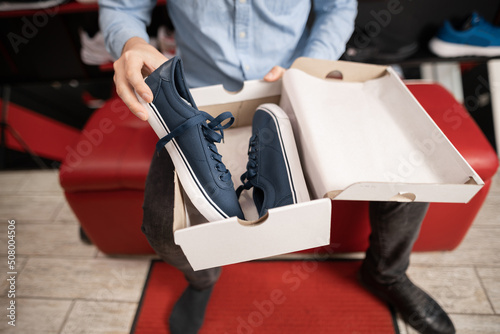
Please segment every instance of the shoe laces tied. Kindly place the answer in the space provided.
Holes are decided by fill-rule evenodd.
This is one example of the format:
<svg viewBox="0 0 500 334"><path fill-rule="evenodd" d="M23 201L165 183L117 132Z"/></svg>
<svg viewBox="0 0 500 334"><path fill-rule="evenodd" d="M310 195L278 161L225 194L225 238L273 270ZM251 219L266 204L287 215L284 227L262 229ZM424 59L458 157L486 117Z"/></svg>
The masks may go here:
<svg viewBox="0 0 500 334"><path fill-rule="evenodd" d="M229 112L222 113L215 118L202 110L198 114L186 120L176 128L157 142L156 147L156 151L158 152L169 142L180 135L193 126L201 125L203 134L208 145L207 146L211 152L211 158L216 161L215 169L221 173L218 178L225 183L231 179L231 175L225 166L222 161L222 156L218 153L216 145L213 143L220 143L224 137L223 130L229 128L234 122L234 116ZM223 122L229 119L229 121L222 125Z"/></svg>
<svg viewBox="0 0 500 334"><path fill-rule="evenodd" d="M256 134L251 137L249 142L248 157L248 161L246 167L247 171L241 175L240 179L243 184L238 187L236 191L237 196L239 197L242 191L251 189L254 186L252 181L254 180L257 175L257 170L258 164L257 159L258 145L258 137Z"/></svg>

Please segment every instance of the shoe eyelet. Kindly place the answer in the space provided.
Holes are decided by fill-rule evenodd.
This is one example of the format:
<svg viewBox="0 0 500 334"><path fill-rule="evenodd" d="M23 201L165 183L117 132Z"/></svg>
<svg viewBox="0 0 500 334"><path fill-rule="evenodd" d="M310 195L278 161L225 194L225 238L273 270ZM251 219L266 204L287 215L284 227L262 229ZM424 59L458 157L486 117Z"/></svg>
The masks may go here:
<svg viewBox="0 0 500 334"><path fill-rule="evenodd" d="M218 177L220 181L224 181L222 179L222 175L218 175L220 176Z"/></svg>

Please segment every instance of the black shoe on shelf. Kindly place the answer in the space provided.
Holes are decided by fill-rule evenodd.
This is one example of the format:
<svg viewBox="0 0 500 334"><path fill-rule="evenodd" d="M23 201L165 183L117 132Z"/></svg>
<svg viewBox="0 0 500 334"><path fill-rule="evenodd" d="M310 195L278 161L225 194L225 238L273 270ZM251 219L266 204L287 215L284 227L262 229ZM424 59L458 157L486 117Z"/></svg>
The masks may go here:
<svg viewBox="0 0 500 334"><path fill-rule="evenodd" d="M381 33L372 37L367 34L360 29L356 29L346 46L346 49L341 59L349 61L382 64L393 64L398 63L414 55L419 49L419 43L415 40L406 40L388 33Z"/></svg>

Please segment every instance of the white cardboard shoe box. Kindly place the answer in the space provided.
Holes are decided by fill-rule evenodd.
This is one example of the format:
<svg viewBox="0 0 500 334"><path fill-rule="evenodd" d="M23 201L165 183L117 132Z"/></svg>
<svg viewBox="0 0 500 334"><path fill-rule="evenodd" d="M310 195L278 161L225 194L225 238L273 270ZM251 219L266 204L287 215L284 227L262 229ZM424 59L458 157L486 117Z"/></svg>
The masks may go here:
<svg viewBox="0 0 500 334"><path fill-rule="evenodd" d="M245 82L243 89L237 93L226 92L221 85L192 89L191 93L199 108L215 116L225 111L231 111L236 118L233 128L224 131L226 144L218 146L224 162L231 172L236 187L240 184L239 177L245 170L248 142L251 132L251 121L256 107L263 103L280 103L291 119L312 201L273 209L261 219L242 221L235 217L208 224L194 208L176 180L176 190L174 220L174 241L181 247L194 270L198 270L256 259L322 246L329 244L331 220L331 199L355 200L455 202L467 202L485 184L457 151L419 104L396 74L388 67L355 63L324 61L301 58L285 74L283 82L268 83L258 80ZM242 205L246 219L258 218L251 212L251 195L243 192ZM333 71L341 72L344 80L322 79Z"/></svg>
<svg viewBox="0 0 500 334"><path fill-rule="evenodd" d="M327 197L342 200L447 202L467 203L485 184L446 137L409 91L396 73L389 67L337 61L315 60L301 58L284 74L281 106L291 119L305 175L313 198ZM331 72L343 74L343 80L323 79Z"/></svg>

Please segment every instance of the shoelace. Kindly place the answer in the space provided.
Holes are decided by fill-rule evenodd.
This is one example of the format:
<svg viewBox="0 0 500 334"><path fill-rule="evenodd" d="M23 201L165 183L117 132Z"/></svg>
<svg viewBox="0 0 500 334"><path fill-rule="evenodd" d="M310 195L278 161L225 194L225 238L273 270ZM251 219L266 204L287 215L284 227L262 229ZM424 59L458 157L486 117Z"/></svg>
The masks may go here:
<svg viewBox="0 0 500 334"><path fill-rule="evenodd" d="M200 111L200 113L188 119L168 134L159 140L156 145L157 153L170 141L174 138L180 135L190 128L199 124L201 124L203 133L206 141L208 142L208 147L211 152L211 158L217 162L215 167L218 172L220 172L219 179L224 182L231 180L231 175L225 166L222 161L222 156L218 153L215 142L219 143L224 139L223 130L228 128L234 123L234 116L229 112L224 112L215 118L203 111ZM228 119L230 120L226 124L222 125L221 123Z"/></svg>
<svg viewBox="0 0 500 334"><path fill-rule="evenodd" d="M238 187L236 191L237 197L239 197L242 191L251 189L253 186L252 180L257 176L257 166L258 168L257 155L258 150L257 146L258 140L258 135L253 135L250 139L249 143L248 156L248 161L246 167L247 171L243 174L242 174L240 179L243 184Z"/></svg>

